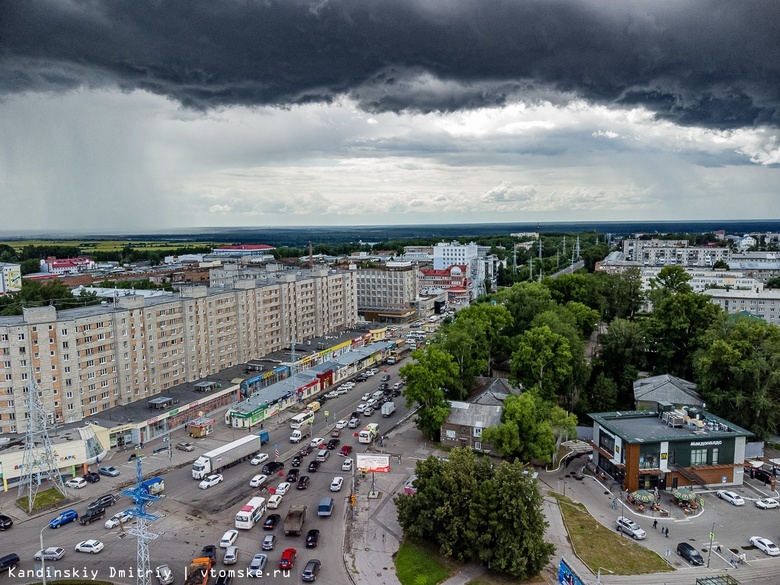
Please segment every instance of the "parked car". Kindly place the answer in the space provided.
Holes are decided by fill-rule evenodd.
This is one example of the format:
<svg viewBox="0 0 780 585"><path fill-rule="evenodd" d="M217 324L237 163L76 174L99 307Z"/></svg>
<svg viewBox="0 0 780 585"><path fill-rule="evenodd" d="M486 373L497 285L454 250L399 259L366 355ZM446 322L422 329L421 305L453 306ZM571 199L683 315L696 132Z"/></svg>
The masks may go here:
<svg viewBox="0 0 780 585"><path fill-rule="evenodd" d="M267 504L267 509L277 509L281 503L282 499L282 495L276 494L271 495L268 499Z"/></svg>
<svg viewBox="0 0 780 585"><path fill-rule="evenodd" d="M280 521L281 517L279 514L270 514L266 519L263 524L263 529L270 530L274 529L278 522Z"/></svg>
<svg viewBox="0 0 780 585"><path fill-rule="evenodd" d="M324 396L329 399L338 397L339 396L339 392L336 390L332 390L327 393Z"/></svg>
<svg viewBox="0 0 780 585"><path fill-rule="evenodd" d="M340 443L340 439L336 438L331 438L327 443L327 449L332 450L336 448Z"/></svg>
<svg viewBox="0 0 780 585"><path fill-rule="evenodd" d="M175 447L177 450L181 450L186 452L190 452L194 451L194 447L191 443L187 442L178 442L180 443L176 443Z"/></svg>
<svg viewBox="0 0 780 585"><path fill-rule="evenodd" d="M56 517L50 521L49 526L50 528L55 529L72 522L78 520L78 513L74 510L70 509L62 512Z"/></svg>
<svg viewBox="0 0 780 585"><path fill-rule="evenodd" d="M41 561L39 560L52 561L61 559L64 555L65 549L61 547L49 547L44 550L40 550L36 552L34 556L34 560Z"/></svg>
<svg viewBox="0 0 780 585"><path fill-rule="evenodd" d="M111 529L119 527L122 524L124 524L132 520L133 517L125 511L116 514L112 516L112 517L105 521L104 525L106 529Z"/></svg>
<svg viewBox="0 0 780 585"><path fill-rule="evenodd" d="M262 453L258 453L250 462L251 465L258 465L268 460L269 458L268 454Z"/></svg>
<svg viewBox="0 0 780 585"><path fill-rule="evenodd" d="M761 509L772 509L780 507L780 502L772 498L766 498L760 499L755 501L755 506Z"/></svg>
<svg viewBox="0 0 780 585"><path fill-rule="evenodd" d="M159 585L172 585L174 582L174 577L173 573L171 569L167 564L164 564L159 566L155 569L155 573L158 579Z"/></svg>
<svg viewBox="0 0 780 585"><path fill-rule="evenodd" d="M308 582L312 582L316 580L318 572L320 571L321 566L321 562L316 559L310 559L306 564L301 576L302 581Z"/></svg>
<svg viewBox="0 0 780 585"><path fill-rule="evenodd" d="M100 481L100 475L97 473L93 472L89 472L83 476L84 480L88 483L96 483Z"/></svg>
<svg viewBox="0 0 780 585"><path fill-rule="evenodd" d="M275 545L276 540L276 536L272 534L267 534L264 538L262 542L262 550L267 551L273 550Z"/></svg>
<svg viewBox="0 0 780 585"><path fill-rule="evenodd" d="M268 480L268 476L264 474L258 474L253 476L249 483L250 487L259 487Z"/></svg>
<svg viewBox="0 0 780 585"><path fill-rule="evenodd" d="M288 548L283 551L279 564L279 568L283 570L288 569L292 569L297 556L297 550L294 548Z"/></svg>
<svg viewBox="0 0 780 585"><path fill-rule="evenodd" d="M105 476L114 477L119 476L120 472L116 467L112 466L102 466L98 468L98 473Z"/></svg>
<svg viewBox="0 0 780 585"><path fill-rule="evenodd" d="M745 503L742 497L734 492L726 490L720 490L716 492L717 497L726 501L727 501L736 506L741 506Z"/></svg>
<svg viewBox="0 0 780 585"><path fill-rule="evenodd" d="M223 476L220 474L212 474L203 479L199 484L199 489L207 489L210 487L214 486L223 481Z"/></svg>
<svg viewBox="0 0 780 585"><path fill-rule="evenodd" d="M332 481L330 485L330 491L335 492L337 492L341 490L343 485L343 477L335 477Z"/></svg>
<svg viewBox="0 0 780 585"><path fill-rule="evenodd" d="M307 548L314 548L318 546L318 542L320 533L320 531L316 529L312 529L308 531L305 542Z"/></svg>
<svg viewBox="0 0 780 585"><path fill-rule="evenodd" d="M76 477L68 480L64 483L65 486L76 489L80 489L87 486L86 480L80 477Z"/></svg>
<svg viewBox="0 0 780 585"><path fill-rule="evenodd" d="M13 526L13 519L6 515L0 514L0 531L3 531L9 529Z"/></svg>
<svg viewBox="0 0 780 585"><path fill-rule="evenodd" d="M629 518L621 516L616 519L617 530L626 534L635 539L644 539L646 536L646 532L635 522Z"/></svg>
<svg viewBox="0 0 780 585"><path fill-rule="evenodd" d="M274 474L284 469L284 464L278 461L270 462L263 466L262 473L270 475L270 474Z"/></svg>
<svg viewBox="0 0 780 585"><path fill-rule="evenodd" d="M223 557L223 564L228 565L236 563L238 558L238 547L234 545L226 547L225 553Z"/></svg>
<svg viewBox="0 0 780 585"><path fill-rule="evenodd" d="M296 486L298 490L304 490L308 488L310 480L310 477L305 475L300 477L298 481Z"/></svg>
<svg viewBox="0 0 780 585"><path fill-rule="evenodd" d="M267 555L265 554L259 553L254 555L250 564L247 574L250 577L262 577L264 569L267 563Z"/></svg>
<svg viewBox="0 0 780 585"><path fill-rule="evenodd" d="M776 556L780 555L780 549L773 542L768 539L762 537L754 536L749 539L749 543L765 553L770 556Z"/></svg>
<svg viewBox="0 0 780 585"><path fill-rule="evenodd" d="M702 566L704 563L704 559L694 546L686 542L677 544L677 554L688 561L691 565Z"/></svg>
<svg viewBox="0 0 780 585"><path fill-rule="evenodd" d="M93 539L83 541L79 542L75 547L75 551L96 554L100 552L104 549L104 545L101 541Z"/></svg>

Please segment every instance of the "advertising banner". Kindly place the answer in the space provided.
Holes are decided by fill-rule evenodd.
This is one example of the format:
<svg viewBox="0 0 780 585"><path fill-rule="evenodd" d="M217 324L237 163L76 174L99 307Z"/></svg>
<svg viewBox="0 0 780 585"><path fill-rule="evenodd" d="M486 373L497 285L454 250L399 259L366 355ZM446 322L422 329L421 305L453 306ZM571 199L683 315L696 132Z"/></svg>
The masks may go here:
<svg viewBox="0 0 780 585"><path fill-rule="evenodd" d="M376 454L358 453L356 456L356 465L358 470L364 472L371 472L390 473L390 454Z"/></svg>

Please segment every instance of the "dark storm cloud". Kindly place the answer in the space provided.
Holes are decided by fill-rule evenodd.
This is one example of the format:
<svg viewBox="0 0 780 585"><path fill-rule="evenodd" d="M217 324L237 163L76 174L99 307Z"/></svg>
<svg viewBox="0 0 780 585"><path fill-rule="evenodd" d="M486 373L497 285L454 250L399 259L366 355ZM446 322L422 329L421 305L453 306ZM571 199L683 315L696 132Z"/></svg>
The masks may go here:
<svg viewBox="0 0 780 585"><path fill-rule="evenodd" d="M6 94L33 91L60 91L80 87L116 86L124 90L141 89L163 95L196 110L243 104L283 106L351 97L368 111L449 111L521 101L585 99L593 103L622 106L641 105L676 123L722 128L780 124L780 4L776 1L694 1L496 0L219 0L27 0L0 4L0 90Z"/></svg>

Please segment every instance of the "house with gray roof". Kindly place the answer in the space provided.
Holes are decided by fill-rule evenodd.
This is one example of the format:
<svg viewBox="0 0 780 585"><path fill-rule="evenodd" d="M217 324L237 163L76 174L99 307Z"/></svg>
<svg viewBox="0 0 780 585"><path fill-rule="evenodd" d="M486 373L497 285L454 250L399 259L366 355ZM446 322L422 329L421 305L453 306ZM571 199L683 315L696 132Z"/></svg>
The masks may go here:
<svg viewBox="0 0 780 585"><path fill-rule="evenodd" d="M489 405L455 401L450 401L451 410L447 419L441 426L441 442L444 447L469 447L476 450L492 454L492 445L484 444L481 439L483 430L489 427L496 426L501 423L502 405Z"/></svg>
<svg viewBox="0 0 780 585"><path fill-rule="evenodd" d="M668 374L639 379L633 383L635 405L637 410L656 410L659 403L670 403L676 406L689 406L701 408L705 408L705 402L696 390L697 386L693 383Z"/></svg>

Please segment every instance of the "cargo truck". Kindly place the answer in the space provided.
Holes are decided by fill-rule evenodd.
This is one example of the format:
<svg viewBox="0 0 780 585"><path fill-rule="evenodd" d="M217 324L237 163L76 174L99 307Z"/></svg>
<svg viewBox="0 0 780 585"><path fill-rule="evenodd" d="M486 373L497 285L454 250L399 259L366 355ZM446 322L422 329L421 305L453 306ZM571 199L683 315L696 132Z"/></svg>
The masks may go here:
<svg viewBox="0 0 780 585"><path fill-rule="evenodd" d="M293 431L290 437L290 443L299 443L303 439L309 437L311 433L310 429L310 425L305 426Z"/></svg>
<svg viewBox="0 0 780 585"><path fill-rule="evenodd" d="M382 405L381 409L381 413L383 417L389 417L395 412L396 408L394 402L389 402Z"/></svg>
<svg viewBox="0 0 780 585"><path fill-rule="evenodd" d="M301 536L302 531L307 509L307 506L303 505L291 505L284 522L284 531L286 536Z"/></svg>
<svg viewBox="0 0 780 585"><path fill-rule="evenodd" d="M211 559L207 557L194 558L187 571L184 585L207 585L212 565Z"/></svg>
<svg viewBox="0 0 780 585"><path fill-rule="evenodd" d="M260 436L261 444L267 444L270 440L270 436L268 431L262 430L260 432L256 433L259 438Z"/></svg>
<svg viewBox="0 0 780 585"><path fill-rule="evenodd" d="M146 480L141 483L141 488L145 491L150 495L157 495L164 491L164 487L165 487L163 478L159 477L155 477Z"/></svg>
<svg viewBox="0 0 780 585"><path fill-rule="evenodd" d="M262 445L261 437L253 434L244 437L206 453L198 458L193 464L192 469L192 477L197 480L200 480L211 474L217 473L239 462L252 458Z"/></svg>

